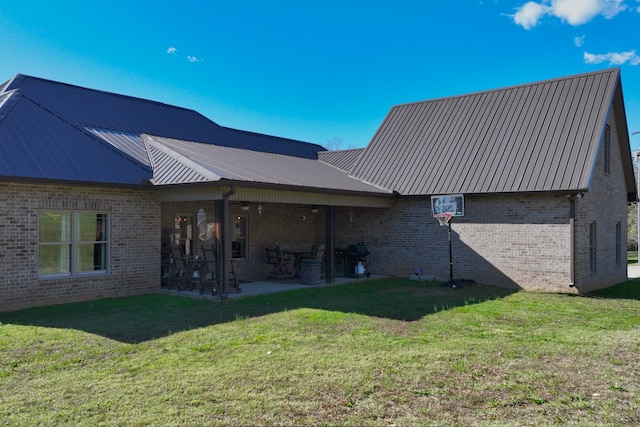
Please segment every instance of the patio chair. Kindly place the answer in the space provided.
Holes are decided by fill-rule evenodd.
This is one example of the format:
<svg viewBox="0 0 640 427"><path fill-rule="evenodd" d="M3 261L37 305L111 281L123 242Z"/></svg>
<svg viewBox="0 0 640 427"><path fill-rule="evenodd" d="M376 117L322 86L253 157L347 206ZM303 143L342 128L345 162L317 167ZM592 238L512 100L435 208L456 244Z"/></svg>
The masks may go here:
<svg viewBox="0 0 640 427"><path fill-rule="evenodd" d="M192 285L189 276L188 278L189 268L187 260L182 247L173 244L170 246L171 260L169 278L167 286L170 290L174 284L177 286L178 292L184 290L188 280L191 286Z"/></svg>
<svg viewBox="0 0 640 427"><path fill-rule="evenodd" d="M282 253L278 245L270 245L266 247L267 259L267 264L268 268L267 277L279 279L286 278L291 278L295 276L295 263L293 259L290 255Z"/></svg>
<svg viewBox="0 0 640 427"><path fill-rule="evenodd" d="M238 278L236 261L231 259L230 263L229 278L229 288L234 290L238 293L242 292L241 291L241 285Z"/></svg>
<svg viewBox="0 0 640 427"><path fill-rule="evenodd" d="M321 264L321 277L324 278L325 276L325 256L326 246L324 243L317 245L314 250L314 256L315 260L320 262Z"/></svg>
<svg viewBox="0 0 640 427"><path fill-rule="evenodd" d="M203 269L200 280L200 287L199 285L200 294L204 293L206 289L211 288L211 295L215 295L217 292L217 265L216 267L217 260L216 251L212 245L206 245L202 247L203 260L204 258Z"/></svg>

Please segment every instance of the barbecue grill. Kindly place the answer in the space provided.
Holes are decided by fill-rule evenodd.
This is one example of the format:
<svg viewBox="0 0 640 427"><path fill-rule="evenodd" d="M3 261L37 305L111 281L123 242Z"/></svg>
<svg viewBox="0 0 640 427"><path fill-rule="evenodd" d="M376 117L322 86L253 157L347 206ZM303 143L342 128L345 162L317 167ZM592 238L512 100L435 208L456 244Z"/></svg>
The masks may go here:
<svg viewBox="0 0 640 427"><path fill-rule="evenodd" d="M344 250L345 264L345 276L350 277L357 277L365 275L370 278L370 273L368 270L368 257L370 253L364 243L360 242L359 243L350 245Z"/></svg>

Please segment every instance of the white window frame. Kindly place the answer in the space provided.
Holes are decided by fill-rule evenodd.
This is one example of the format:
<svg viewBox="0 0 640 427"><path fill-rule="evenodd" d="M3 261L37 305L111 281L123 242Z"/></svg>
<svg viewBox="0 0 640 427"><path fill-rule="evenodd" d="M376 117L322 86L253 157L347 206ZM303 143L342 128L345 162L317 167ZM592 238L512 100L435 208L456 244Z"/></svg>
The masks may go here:
<svg viewBox="0 0 640 427"><path fill-rule="evenodd" d="M71 217L68 226L72 227L69 233L70 240L66 240L47 242L41 242L40 232L38 229L38 240L37 244L38 248L37 274L39 279L52 279L74 277L87 276L106 275L110 273L109 263L111 250L110 235L110 226L111 218L109 213L105 211L90 211L76 210L72 211L54 210L42 210L38 212L38 227L40 227L40 221L41 215L66 215ZM67 263L66 267L67 271L55 273L40 273L40 264L41 248L55 245L67 245L69 249L68 253L68 257L62 257L62 261ZM89 244L98 245L103 246L105 250L101 257L104 259L104 265L102 269L81 270L79 256L80 258L80 246ZM103 226L103 231L99 240L81 240L80 231L80 215L101 215L106 222Z"/></svg>

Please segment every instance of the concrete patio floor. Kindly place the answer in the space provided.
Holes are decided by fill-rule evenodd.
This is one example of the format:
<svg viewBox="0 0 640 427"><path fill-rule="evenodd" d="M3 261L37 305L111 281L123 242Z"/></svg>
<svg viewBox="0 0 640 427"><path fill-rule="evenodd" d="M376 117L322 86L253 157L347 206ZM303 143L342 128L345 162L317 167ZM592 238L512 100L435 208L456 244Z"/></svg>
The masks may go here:
<svg viewBox="0 0 640 427"><path fill-rule="evenodd" d="M239 293L231 289L228 295L228 299L235 299L252 296L275 293L290 290L314 287L331 286L361 282L388 277L389 276L372 274L369 278L365 277L336 277L335 283L331 284L323 283L311 285L302 283L298 280L293 279L278 281L252 281L241 283L241 292ZM219 300L218 296L212 296L210 290L202 294L196 289L192 291L187 290L179 291L174 288L170 290L163 286L158 293L201 299Z"/></svg>
<svg viewBox="0 0 640 427"><path fill-rule="evenodd" d="M252 281L241 283L241 290L240 294L231 289L227 297L230 299L235 299L252 296L275 293L290 290L313 287L330 286L361 282L388 277L384 275L372 274L369 278L365 277L336 277L335 283L331 284L323 283L312 285L304 284L293 279L278 281ZM200 294L198 289L181 291L177 291L177 289L169 289L162 287L159 292L164 294L203 299L218 300L218 296L212 296L210 291ZM628 266L628 278L631 279L640 277L640 265Z"/></svg>

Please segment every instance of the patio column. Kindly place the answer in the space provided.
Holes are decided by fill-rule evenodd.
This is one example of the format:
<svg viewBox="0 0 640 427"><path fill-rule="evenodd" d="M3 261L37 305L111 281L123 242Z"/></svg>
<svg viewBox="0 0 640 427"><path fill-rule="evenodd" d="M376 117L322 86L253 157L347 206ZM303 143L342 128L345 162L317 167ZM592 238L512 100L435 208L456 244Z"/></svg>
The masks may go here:
<svg viewBox="0 0 640 427"><path fill-rule="evenodd" d="M326 261L325 270L325 282L331 284L335 283L335 206L327 206L326 211L326 252L325 263Z"/></svg>

